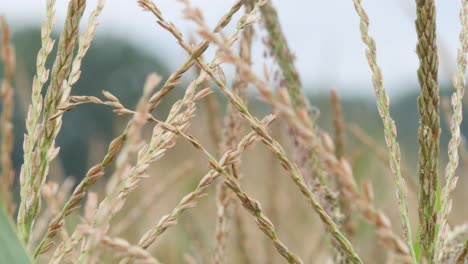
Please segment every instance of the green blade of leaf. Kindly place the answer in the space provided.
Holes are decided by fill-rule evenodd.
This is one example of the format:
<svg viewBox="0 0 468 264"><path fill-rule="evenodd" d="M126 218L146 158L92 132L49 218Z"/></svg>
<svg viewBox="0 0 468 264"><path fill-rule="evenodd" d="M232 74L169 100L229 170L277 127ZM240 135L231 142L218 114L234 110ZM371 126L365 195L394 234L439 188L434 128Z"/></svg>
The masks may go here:
<svg viewBox="0 0 468 264"><path fill-rule="evenodd" d="M19 264L28 264L32 263L24 247L17 236L13 225L10 219L5 212L3 206L0 206L0 263Z"/></svg>

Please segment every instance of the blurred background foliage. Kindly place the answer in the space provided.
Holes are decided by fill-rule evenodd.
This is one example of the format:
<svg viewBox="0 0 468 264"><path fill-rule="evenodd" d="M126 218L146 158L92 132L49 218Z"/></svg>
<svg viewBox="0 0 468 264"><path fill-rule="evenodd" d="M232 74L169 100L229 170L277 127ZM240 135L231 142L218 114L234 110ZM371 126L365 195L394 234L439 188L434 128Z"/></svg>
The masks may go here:
<svg viewBox="0 0 468 264"><path fill-rule="evenodd" d="M149 54L142 50L137 48L124 38L98 35L94 41L84 60L81 77L73 89L72 95L86 95L101 96L101 90L108 90L118 97L127 107L134 107L140 95L145 78L151 72L156 72L166 78L169 74L167 63L155 54ZM111 110L101 106L92 105L80 106L65 114L63 127L58 137L57 143L61 148L61 158L66 175L82 176L86 171L90 160L89 153L90 143L100 140L108 143L116 134L119 120L126 121L125 117L116 117ZM14 32L13 38L17 57L17 70L15 76L15 92L16 109L14 116L15 134L14 161L17 172L22 161L22 142L24 127L25 113L30 101L31 80L35 73L35 64L37 53L40 47L40 33L38 29L28 28ZM417 144L418 114L416 104L417 92L401 94L398 98L391 98L391 110L397 125L399 134L398 138L405 154L411 164L416 160ZM380 142L383 140L382 128L376 108L374 98L365 96L361 97L347 96L342 99L342 108L347 122L355 122ZM318 120L322 127L329 129L330 125L330 113L329 94L322 92L317 93L313 90L323 91L328 89L315 89L315 84L307 84L311 102L320 112ZM182 84L161 104L157 111L160 114L166 112L173 101L181 95ZM451 84L442 84L442 97L449 97L452 91ZM442 133L441 146L446 146L449 139L449 133ZM447 123L443 115L442 122L443 132L448 132ZM468 129L466 123L462 123L462 131L465 135ZM3 73L2 65L0 65L0 78ZM49 60L48 64L50 68L53 62ZM58 39L57 33L53 39ZM48 58L54 58L54 53ZM412 92L417 89L407 89ZM222 101L223 108L226 102Z"/></svg>

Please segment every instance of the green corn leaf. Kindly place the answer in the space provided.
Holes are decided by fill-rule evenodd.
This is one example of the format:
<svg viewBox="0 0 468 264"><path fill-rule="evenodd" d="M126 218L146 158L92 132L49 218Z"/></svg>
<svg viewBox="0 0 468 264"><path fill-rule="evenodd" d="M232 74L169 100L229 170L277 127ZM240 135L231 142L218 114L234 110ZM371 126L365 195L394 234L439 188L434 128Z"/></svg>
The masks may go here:
<svg viewBox="0 0 468 264"><path fill-rule="evenodd" d="M0 263L19 264L27 264L31 263L30 257L27 254L25 248L20 241L17 236L13 225L10 219L5 212L3 206L0 206Z"/></svg>

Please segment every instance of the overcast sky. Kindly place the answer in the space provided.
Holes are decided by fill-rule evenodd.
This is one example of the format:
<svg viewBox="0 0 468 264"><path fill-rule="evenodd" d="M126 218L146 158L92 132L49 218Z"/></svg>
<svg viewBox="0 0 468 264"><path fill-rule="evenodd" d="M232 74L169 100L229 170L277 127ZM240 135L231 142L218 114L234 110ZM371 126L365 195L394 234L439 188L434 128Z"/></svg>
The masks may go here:
<svg viewBox="0 0 468 264"><path fill-rule="evenodd" d="M364 54L364 46L360 38L358 19L351 0L273 0L274 5L278 8L283 29L297 58L297 65L304 83L309 84L310 89L334 87L345 93L360 95L372 95L370 73ZM403 92L408 83L417 84L416 73L418 61L415 51L416 35L414 27L415 5L413 0L364 0L363 3L369 15L371 35L376 39L378 61L383 71L385 87L393 94ZM187 56L170 35L156 26L154 18L148 13L142 12L134 0L108 0L100 18L100 25L97 31L97 35L111 33L120 37L128 38L138 45L168 61L171 69L176 69ZM459 15L460 1L437 1L437 26L441 60L441 69L440 76L442 80L449 81L456 65L456 51L458 47L458 36L460 28ZM0 14L6 15L14 30L42 21L45 14L45 0L0 0ZM160 7L166 18L174 23L185 33L196 28L193 24L183 20L181 12L181 4L174 0L154 0ZM194 4L202 9L208 22L212 25L228 10L234 1L230 0L192 0ZM67 0L57 0L56 8L57 26L63 25L67 4ZM261 64L260 43L254 48L257 52L256 67ZM89 0L85 16L94 8L97 0Z"/></svg>

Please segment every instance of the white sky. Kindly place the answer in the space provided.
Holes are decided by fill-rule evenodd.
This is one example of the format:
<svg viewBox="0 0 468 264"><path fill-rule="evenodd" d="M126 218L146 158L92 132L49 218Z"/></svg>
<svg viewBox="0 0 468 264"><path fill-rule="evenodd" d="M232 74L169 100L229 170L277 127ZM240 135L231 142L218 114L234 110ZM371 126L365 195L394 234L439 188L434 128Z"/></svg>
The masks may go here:
<svg viewBox="0 0 468 264"><path fill-rule="evenodd" d="M370 71L365 60L364 45L360 38L358 19L351 0L272 0L279 11L283 29L297 58L296 62L303 81L311 89L334 87L347 94L368 95L372 94ZM408 83L417 84L416 72L418 61L415 51L416 39L414 24L415 13L413 0L364 0L363 3L369 15L371 35L376 39L378 61L383 71L385 88L392 94L403 92ZM130 39L138 45L166 60L172 69L176 69L186 58L184 51L177 46L173 38L154 23L154 18L148 13L141 11L135 0L108 0L101 16L97 35L111 33L117 36ZM459 15L460 1L437 1L438 38L442 64L440 76L442 80L449 81L456 64L456 51L458 47ZM0 14L6 15L14 30L35 23L40 23L45 15L45 0L0 0ZM182 19L181 4L174 0L153 0L161 9L167 20L172 21L185 33L195 29L194 25ZM194 4L202 9L208 22L212 25L228 10L234 1L230 0L192 0ZM57 0L56 8L57 26L63 25L67 4L67 0ZM93 9L97 0L88 0L86 15ZM261 68L261 52L257 52L256 67ZM256 51L260 50L257 44Z"/></svg>

